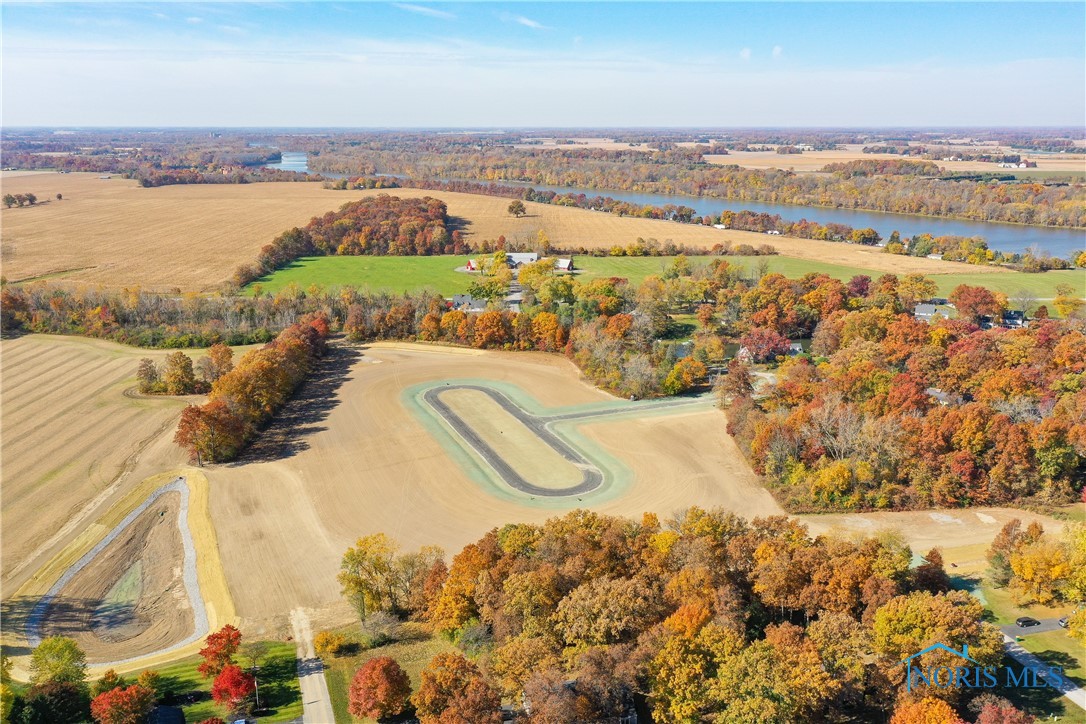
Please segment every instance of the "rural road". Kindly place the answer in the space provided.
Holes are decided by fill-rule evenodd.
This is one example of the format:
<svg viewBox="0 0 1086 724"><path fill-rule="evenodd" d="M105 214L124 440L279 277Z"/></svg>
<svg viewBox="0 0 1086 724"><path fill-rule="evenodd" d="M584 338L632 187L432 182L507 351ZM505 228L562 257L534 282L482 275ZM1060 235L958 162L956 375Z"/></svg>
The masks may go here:
<svg viewBox="0 0 1086 724"><path fill-rule="evenodd" d="M1027 651L1010 636L1004 633L1004 648L1006 654L1024 666L1035 667L1042 670L1047 668L1048 664L1035 655ZM1082 709L1086 709L1086 691L1064 677L1063 686L1053 687L1061 692L1063 696Z"/></svg>
<svg viewBox="0 0 1086 724"><path fill-rule="evenodd" d="M290 617L297 649L297 667L303 704L303 723L308 724L335 724L335 718L329 691L323 672L323 664L315 654L313 643L313 635L308 615L300 607L292 610Z"/></svg>

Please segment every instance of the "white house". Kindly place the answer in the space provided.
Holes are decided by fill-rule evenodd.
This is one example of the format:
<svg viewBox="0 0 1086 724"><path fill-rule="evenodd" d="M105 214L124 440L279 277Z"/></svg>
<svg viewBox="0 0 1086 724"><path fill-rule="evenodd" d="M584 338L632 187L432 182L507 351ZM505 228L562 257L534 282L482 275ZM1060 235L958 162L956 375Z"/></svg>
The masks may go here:
<svg viewBox="0 0 1086 724"><path fill-rule="evenodd" d="M555 270L570 272L574 271L574 264L572 258L565 259L561 258L555 260Z"/></svg>

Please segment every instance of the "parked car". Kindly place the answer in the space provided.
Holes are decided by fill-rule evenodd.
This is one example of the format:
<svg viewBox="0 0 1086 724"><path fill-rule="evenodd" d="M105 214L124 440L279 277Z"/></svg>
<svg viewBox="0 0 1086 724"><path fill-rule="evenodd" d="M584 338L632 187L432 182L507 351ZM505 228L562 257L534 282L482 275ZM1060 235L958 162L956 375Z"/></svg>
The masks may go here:
<svg viewBox="0 0 1086 724"><path fill-rule="evenodd" d="M1069 616L1064 616L1058 620L1058 625L1063 628L1068 628L1069 624Z"/></svg>
<svg viewBox="0 0 1086 724"><path fill-rule="evenodd" d="M1022 628L1031 627L1040 625L1040 621L1034 618L1030 617L1021 617L1016 620L1017 625Z"/></svg>

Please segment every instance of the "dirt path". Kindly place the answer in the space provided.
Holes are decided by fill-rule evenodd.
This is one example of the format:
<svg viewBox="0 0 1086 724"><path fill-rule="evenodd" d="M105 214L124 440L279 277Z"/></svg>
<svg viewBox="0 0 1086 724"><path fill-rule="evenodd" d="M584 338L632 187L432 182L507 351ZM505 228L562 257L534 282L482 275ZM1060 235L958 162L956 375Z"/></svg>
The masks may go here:
<svg viewBox="0 0 1086 724"><path fill-rule="evenodd" d="M335 718L330 695L324 673L323 662L315 655L312 630L308 614L301 607L291 610L290 619L297 648L297 667L303 704L303 723L308 724L335 724Z"/></svg>

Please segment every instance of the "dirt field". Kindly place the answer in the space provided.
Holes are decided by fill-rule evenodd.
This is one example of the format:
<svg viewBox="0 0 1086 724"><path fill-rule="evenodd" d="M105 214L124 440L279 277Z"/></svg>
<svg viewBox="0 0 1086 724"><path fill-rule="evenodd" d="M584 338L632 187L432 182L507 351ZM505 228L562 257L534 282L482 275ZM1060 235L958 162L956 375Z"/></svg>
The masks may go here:
<svg viewBox="0 0 1086 724"><path fill-rule="evenodd" d="M181 536L177 526L180 494L173 492L161 496L65 586L47 609L42 626L42 636L61 635L75 638L91 661L116 661L150 653L179 642L191 633L194 625L192 607L186 594L182 577Z"/></svg>
<svg viewBox="0 0 1086 724"><path fill-rule="evenodd" d="M91 502L94 507L148 475L185 464L184 454L171 442L177 416L187 400L182 398L128 396L126 392L135 385L135 370L140 357L163 358L167 352L151 352L97 340L39 335L30 335L0 342L0 380L3 395L0 434L0 458L3 468L3 540L2 559L4 589L12 590L33 571L62 533L76 534L78 526L65 530L65 524Z"/></svg>
<svg viewBox="0 0 1086 724"><path fill-rule="evenodd" d="M4 193L33 193L48 203L0 211L1 247L4 275L10 282L40 278L118 286L207 292L228 279L239 264L253 260L261 247L283 231L350 201L382 191L333 191L308 183L264 183L240 185L181 185L145 189L129 179L100 180L96 174L5 172L0 178ZM785 255L888 272L951 273L986 269L928 259L890 257L877 250L836 243L774 237L748 232L715 229L656 220L625 218L580 209L528 203L528 215L516 220L507 213L508 199L475 195L393 188L384 192L406 197L431 195L447 201L449 211L472 240L494 239L503 234L510 240L535 240L542 229L556 246L597 248L628 244L641 237L708 247L723 241L756 245L770 243ZM52 198L62 192L63 200Z"/></svg>
<svg viewBox="0 0 1086 724"><path fill-rule="evenodd" d="M357 352L341 349L331 361L332 375L316 381L314 396L335 397L328 409L308 410L321 400L303 397L271 435L282 434L280 445L254 451L254 461L206 470L212 489L211 508L234 601L244 625L276 631L290 607L323 608L341 603L335 576L343 552L358 536L384 530L409 550L428 543L443 546L450 555L494 526L517 521L539 522L582 504L577 499L525 502L494 495L479 485L401 399L405 388L427 382L467 378L516 385L546 409L616 401L582 381L574 365L555 355L450 350L421 346L381 344ZM780 512L724 433L720 412L706 408L638 419L609 419L578 425L585 435L633 471L625 493L591 507L601 512L639 517L644 510L668 514L689 505L721 506L749 516Z"/></svg>

